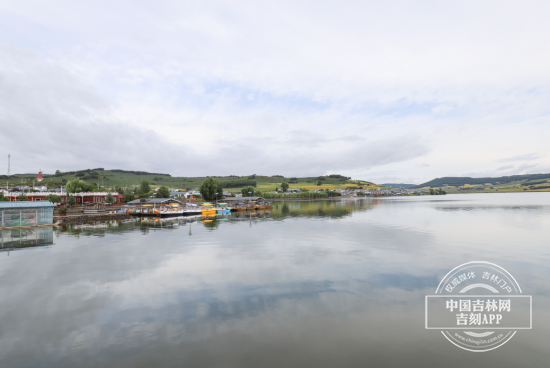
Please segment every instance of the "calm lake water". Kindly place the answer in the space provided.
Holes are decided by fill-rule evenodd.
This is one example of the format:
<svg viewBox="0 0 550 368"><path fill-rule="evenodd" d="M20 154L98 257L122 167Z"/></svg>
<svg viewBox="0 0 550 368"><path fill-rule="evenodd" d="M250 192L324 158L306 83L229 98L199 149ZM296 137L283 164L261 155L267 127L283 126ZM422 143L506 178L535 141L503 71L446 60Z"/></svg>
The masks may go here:
<svg viewBox="0 0 550 368"><path fill-rule="evenodd" d="M170 223L147 222L112 223L2 232L0 255L0 367L404 367L547 367L550 360L550 193L521 193L513 194L475 194L333 201L275 202L272 212L233 215L208 222L175 220ZM433 293L444 274L462 263L481 260L496 263L512 273L526 294L533 295L533 330L521 330L503 347L483 354L464 351L448 342L439 331L424 329L424 296Z"/></svg>

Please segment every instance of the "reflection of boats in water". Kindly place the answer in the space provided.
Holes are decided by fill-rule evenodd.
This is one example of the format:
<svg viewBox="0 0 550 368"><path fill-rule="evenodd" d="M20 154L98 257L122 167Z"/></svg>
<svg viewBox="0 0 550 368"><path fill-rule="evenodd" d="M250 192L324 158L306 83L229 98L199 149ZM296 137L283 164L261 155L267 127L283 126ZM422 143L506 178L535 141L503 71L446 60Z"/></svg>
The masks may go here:
<svg viewBox="0 0 550 368"><path fill-rule="evenodd" d="M177 227L181 225L185 225L196 221L202 219L202 215L193 215L191 216L184 216L164 218L158 217L147 217L135 218L133 222L138 225L145 226L158 226L164 228L173 227L171 228Z"/></svg>
<svg viewBox="0 0 550 368"><path fill-rule="evenodd" d="M108 227L108 223L104 221L88 221L90 222L86 222L75 224L73 224L73 229L105 229Z"/></svg>
<svg viewBox="0 0 550 368"><path fill-rule="evenodd" d="M215 204L209 202L205 202L201 204L184 203L171 199L166 199L158 198L137 200L129 202L129 204L123 206L119 212L135 216L165 217L178 216L198 215L207 216L214 216L218 214L228 214L233 211L246 211L264 209L270 209L274 206L269 202L264 201L259 197L248 197L243 201L239 201L233 205L224 202ZM231 199L231 203L234 203L234 199ZM229 198L225 199L229 202Z"/></svg>

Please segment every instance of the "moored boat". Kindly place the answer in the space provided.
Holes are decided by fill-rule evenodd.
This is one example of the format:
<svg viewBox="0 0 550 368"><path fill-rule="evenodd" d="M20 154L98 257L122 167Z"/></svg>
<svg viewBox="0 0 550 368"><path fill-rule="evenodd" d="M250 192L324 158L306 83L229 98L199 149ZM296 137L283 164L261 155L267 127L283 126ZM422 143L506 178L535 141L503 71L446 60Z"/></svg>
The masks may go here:
<svg viewBox="0 0 550 368"><path fill-rule="evenodd" d="M218 203L216 209L216 213L219 214L226 214L231 212L231 207L229 207L227 203Z"/></svg>
<svg viewBox="0 0 550 368"><path fill-rule="evenodd" d="M202 210L195 205L188 203L184 204L178 201L171 199L160 199L155 198L151 199L147 199L143 201L137 200L128 202L136 205L125 205L121 211L129 214L133 216L166 217L196 215L200 215Z"/></svg>
<svg viewBox="0 0 550 368"><path fill-rule="evenodd" d="M215 216L216 214L216 209L211 203L207 202L204 203L202 203L200 208L202 217L203 216Z"/></svg>

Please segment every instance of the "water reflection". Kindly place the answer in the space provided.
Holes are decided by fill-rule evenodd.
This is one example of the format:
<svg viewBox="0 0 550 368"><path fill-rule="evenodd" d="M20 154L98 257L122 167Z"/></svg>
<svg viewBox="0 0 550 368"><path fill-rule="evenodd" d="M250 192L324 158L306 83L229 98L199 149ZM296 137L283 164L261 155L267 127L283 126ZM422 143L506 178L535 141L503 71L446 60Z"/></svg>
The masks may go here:
<svg viewBox="0 0 550 368"><path fill-rule="evenodd" d="M0 252L12 251L18 249L41 246L45 246L53 244L53 231L52 227L42 227L41 228L13 229L0 231Z"/></svg>
<svg viewBox="0 0 550 368"><path fill-rule="evenodd" d="M546 346L546 334L550 327L548 287L550 251L548 247L549 200L543 194L535 197L447 195L444 203L427 198L404 198L275 202L272 211L237 212L226 216L158 219L150 218L71 225L51 230L56 242L43 252L30 248L0 259L0 367L122 367L151 366L266 367L295 366L339 367L370 366L398 367L451 366L543 366L549 357ZM446 342L438 332L424 330L424 295L433 293L442 275L460 263L478 259L492 261L512 272L527 294L535 295L533 310L536 329L522 332L499 352L469 355ZM489 211L440 210L444 208L493 208Z"/></svg>

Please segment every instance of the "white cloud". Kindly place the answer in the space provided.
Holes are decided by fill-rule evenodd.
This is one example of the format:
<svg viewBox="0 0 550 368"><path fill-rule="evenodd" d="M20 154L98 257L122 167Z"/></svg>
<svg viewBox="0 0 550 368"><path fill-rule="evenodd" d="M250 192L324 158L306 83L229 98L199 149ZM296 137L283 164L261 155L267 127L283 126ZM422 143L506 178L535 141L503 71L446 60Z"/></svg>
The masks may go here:
<svg viewBox="0 0 550 368"><path fill-rule="evenodd" d="M536 153L531 153L529 154L525 154L512 157L505 158L494 161L497 162L506 162L525 161L530 161L535 160L541 157L541 155Z"/></svg>
<svg viewBox="0 0 550 368"><path fill-rule="evenodd" d="M550 52L539 45L550 44L550 25L545 21L549 3L538 1L504 4L500 2L421 3L399 2L213 2L193 4L161 1L149 6L127 2L107 3L50 2L3 3L0 7L0 89L1 154L12 153L14 168L17 172L95 167L139 169L186 175L258 174L313 175L338 172L368 180L385 177L400 178L419 182L451 174L494 171L493 162L527 161L541 169L549 165L547 157L550 67ZM421 157L419 164L409 162Z"/></svg>
<svg viewBox="0 0 550 368"><path fill-rule="evenodd" d="M514 168L516 166L512 165L505 165L503 166L499 167L498 166L497 171L500 171Z"/></svg>

